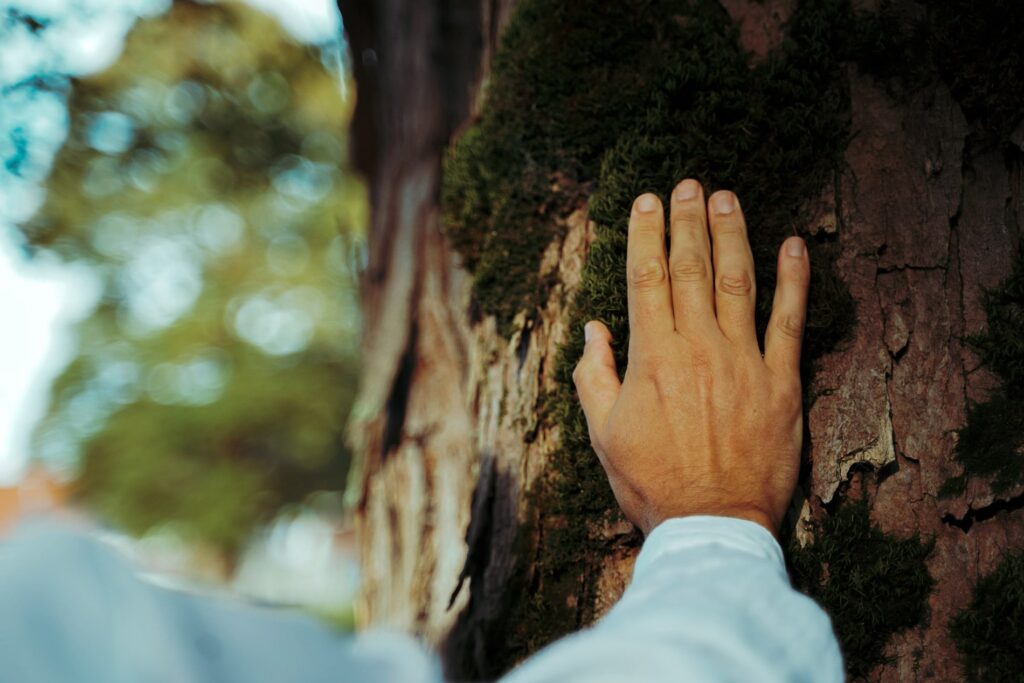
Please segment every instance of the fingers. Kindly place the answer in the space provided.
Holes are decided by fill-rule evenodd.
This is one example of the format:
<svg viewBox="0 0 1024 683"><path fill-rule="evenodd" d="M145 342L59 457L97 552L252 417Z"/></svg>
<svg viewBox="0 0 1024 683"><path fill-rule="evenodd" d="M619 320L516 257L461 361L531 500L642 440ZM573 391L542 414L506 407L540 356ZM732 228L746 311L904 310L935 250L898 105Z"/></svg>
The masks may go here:
<svg viewBox="0 0 1024 683"><path fill-rule="evenodd" d="M711 247L708 233L706 205L701 185L696 180L688 179L678 184L672 195L670 228L671 244L669 260L669 269L675 326L676 330L685 333L710 329L714 322L714 289L712 281Z"/></svg>
<svg viewBox="0 0 1024 683"><path fill-rule="evenodd" d="M648 343L659 335L671 332L674 326L664 242L664 216L661 202L655 195L649 193L639 196L634 203L629 223L626 261L628 286L628 299L631 354L634 344Z"/></svg>
<svg viewBox="0 0 1024 683"><path fill-rule="evenodd" d="M753 257L747 236L746 224L737 198L731 191L719 191L712 195L708 204L715 282L715 307L719 326L723 334L734 343L757 348L757 344L754 320L755 296L754 266Z"/></svg>
<svg viewBox="0 0 1024 683"><path fill-rule="evenodd" d="M807 297L810 278L810 265L806 246L800 237L790 237L783 244L778 254L777 279L772 311L765 337L765 362L774 371L785 374L792 374L799 378L801 344L806 316Z"/></svg>
<svg viewBox="0 0 1024 683"><path fill-rule="evenodd" d="M592 443L594 438L603 428L619 393L621 384L616 369L614 357L610 346L611 335L608 329L603 323L596 321L589 321L584 328L586 340L583 354L572 374L590 431Z"/></svg>

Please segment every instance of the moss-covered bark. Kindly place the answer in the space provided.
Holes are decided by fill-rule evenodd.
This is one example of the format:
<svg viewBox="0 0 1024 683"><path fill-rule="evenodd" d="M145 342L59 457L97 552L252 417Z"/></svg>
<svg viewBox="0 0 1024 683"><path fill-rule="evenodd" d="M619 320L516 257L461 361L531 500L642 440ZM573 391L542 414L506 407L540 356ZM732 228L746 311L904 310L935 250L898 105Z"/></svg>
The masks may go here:
<svg viewBox="0 0 1024 683"><path fill-rule="evenodd" d="M1007 555L997 568L978 582L973 592L971 603L951 622L951 632L962 655L965 678L972 683L1007 683L1019 680L1024 669L1024 633L1020 632L1024 620L1024 554L1016 553Z"/></svg>
<svg viewBox="0 0 1024 683"><path fill-rule="evenodd" d="M968 477L982 477L989 480L994 493L1002 494L1024 482L1024 360L1024 248L1020 248L1015 258L1012 273L994 290L985 292L984 305L988 322L987 330L968 339L982 361L1001 378L1002 384L987 401L970 406L966 425L960 431L955 453L957 461L964 467L964 473L945 482L941 493L946 496L961 495L966 489Z"/></svg>
<svg viewBox="0 0 1024 683"><path fill-rule="evenodd" d="M917 624L925 615L928 595L935 583L923 563L934 546L917 538L899 539L884 533L870 522L868 504L862 501L844 505L826 518L816 531L814 541L806 547L792 546L789 555L795 585L817 600L830 615L839 640L849 675L855 679L865 677L874 665L882 661L883 648L893 634Z"/></svg>
<svg viewBox="0 0 1024 683"><path fill-rule="evenodd" d="M758 269L759 317L762 324L773 292L775 249L788 234L801 233L811 241L815 263L807 341L808 365L847 334L854 322L853 303L833 269L834 236L812 234L802 207L833 182L848 139L848 101L841 63L863 44L874 19L858 16L842 0L804 0L789 23L783 48L756 65L738 44L736 27L717 3L674 1L619 3L528 1L520 5L496 58L479 121L454 146L446 162L444 185L445 228L475 276L474 291L480 308L508 331L517 312L530 314L547 297L548 285L538 274L541 252L558 235L557 216L587 201L598 230L570 316L571 338L557 359L557 388L545 398L544 419L561 427L561 443L545 476L531 490L529 520L544 529L541 535L524 530L527 577L522 581L533 597L510 606L502 657L509 664L592 618L596 573L608 542L599 532L619 517L613 498L589 443L585 422L572 388L571 372L582 350L582 324L599 318L612 328L620 371L625 369L628 334L624 269L627 220L632 199L645 190L667 195L679 178L700 177L709 189L733 188L743 201ZM897 563L874 563L873 578L887 580L889 570L921 575L923 554L910 552ZM880 631L882 642L851 648L854 670L867 670L888 632ZM865 533L879 556L898 551L905 546L878 533ZM923 596L920 589L905 598L916 605L899 616L904 626L920 614ZM828 562L827 543L805 557L800 566ZM618 542L639 543L638 535Z"/></svg>
<svg viewBox="0 0 1024 683"><path fill-rule="evenodd" d="M731 17L713 0L632 0L628 2L522 0L492 63L480 113L447 154L442 190L445 230L474 276L474 313L493 316L502 331L531 353L530 333L517 330L516 315L525 312L527 332L558 283L540 265L545 249L562 235L562 216L587 204L598 233L568 322L572 337L557 357L557 388L544 397L540 440L556 425L562 441L517 512L523 523L516 543L491 553L491 561L513 558L521 566L502 594L481 591L474 572L472 593L488 603L487 613L471 622L477 661L458 671L465 677L493 676L547 642L592 620L597 611L600 559L639 543L639 535L624 533L604 476L590 449L568 375L580 353L583 321L602 318L614 331L620 369L625 369L627 335L623 268L628 204L642 190L667 195L676 181L688 175L738 191L748 216L759 275L759 319L762 323L773 290L774 250L783 237L798 231L810 240L814 270L805 382L810 387L815 358L826 375L829 361L844 354L844 346L822 359L853 327L854 305L837 273L840 242L848 261L854 248L885 249L873 240L846 240L860 219L836 206L837 230L815 230L803 207L825 194L852 205L860 198L848 171L851 109L846 85L860 83L860 107L879 117L866 119L891 164L893 148L918 153L931 138L884 128L905 111L928 111L918 102L887 119L899 103L935 92L947 104L949 88L970 120L972 146L1004 144L1020 121L1020 43L1006 40L1022 11L1002 0L979 10L963 0L881 2L873 14L856 13L845 0L797 1L781 47L761 62L744 53ZM832 609L854 673L875 666L890 634L923 616L930 582L924 567L927 545L882 534L841 499L827 510L817 506L819 536L797 560L797 578ZM893 618L881 616L875 633L864 634L840 582L814 580L834 564L885 588L874 600L892 599L905 609ZM399 442L423 447L424 456L406 454L413 464L452 450L450 441L438 445L432 432L402 433L403 419L423 426L422 407L392 415L379 459L391 457ZM891 506L881 514L887 528L949 531L923 500L912 516ZM904 453L891 433L896 458L884 475L915 494L921 451ZM920 263L903 255L885 268L953 271L953 264ZM376 243L385 255L401 254L401 231L379 231ZM400 282L409 265L395 257L394 269L370 267L380 282ZM936 552L927 562L948 593L951 562ZM865 369L864 374L891 371L908 343L891 346L892 359ZM948 234L921 221L921 225L902 226L920 240ZM518 497L516 469L536 466L511 458L507 500ZM415 478L396 464L380 489ZM949 557L971 546L949 536L938 536ZM408 215L389 204L376 207L375 222ZM404 356L438 366L425 343ZM858 541L853 551L829 535L830 524ZM447 265L416 263L422 283ZM902 366L934 362L911 349ZM875 303L860 292L862 326ZM829 448L858 448L863 444L840 436ZM438 382L436 374L410 380L413 389ZM908 173L892 195L927 186L911 184ZM454 360L445 388L461 387ZM414 617L429 613L430 625L441 623L431 603ZM430 510L424 513L424 535L435 534ZM421 328L433 322L431 315L409 314ZM389 330L372 338L385 347L395 335ZM911 646L901 639L891 644L903 658ZM382 174L377 189L394 187L393 177ZM884 299L893 320L893 293L879 292ZM421 168L396 153L402 169ZM433 545L392 551L402 557ZM388 526L380 520L372 530L387 537ZM922 172L931 179L942 174L934 166ZM887 168L861 164L861 170L888 172ZM926 372L902 382L927 382ZM431 132L427 140L444 139L447 133ZM388 511L398 518L406 509L392 506ZM873 75L869 94L864 73Z"/></svg>

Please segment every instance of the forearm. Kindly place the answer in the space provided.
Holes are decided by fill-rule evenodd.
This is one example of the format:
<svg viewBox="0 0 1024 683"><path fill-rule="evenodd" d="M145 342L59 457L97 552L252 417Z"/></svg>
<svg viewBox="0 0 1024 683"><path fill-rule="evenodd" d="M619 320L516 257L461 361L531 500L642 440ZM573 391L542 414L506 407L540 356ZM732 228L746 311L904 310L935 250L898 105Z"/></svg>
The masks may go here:
<svg viewBox="0 0 1024 683"><path fill-rule="evenodd" d="M507 683L547 681L664 681L687 680L714 681L842 681L842 662L829 619L815 603L792 589L785 572L781 550L769 532L755 523L725 517L691 517L667 520L653 531L638 559L632 583L621 600L595 627L552 646L508 676Z"/></svg>

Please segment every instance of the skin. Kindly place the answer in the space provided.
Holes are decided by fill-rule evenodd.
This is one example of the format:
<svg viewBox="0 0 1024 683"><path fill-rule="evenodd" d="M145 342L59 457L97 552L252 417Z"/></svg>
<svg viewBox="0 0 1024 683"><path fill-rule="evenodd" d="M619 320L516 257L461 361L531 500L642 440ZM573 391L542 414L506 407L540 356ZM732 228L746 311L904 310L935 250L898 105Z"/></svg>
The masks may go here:
<svg viewBox="0 0 1024 683"><path fill-rule="evenodd" d="M729 191L718 191L706 200L699 182L688 178L676 186L670 201L671 253L666 255L663 205L656 195L646 194L635 199L630 217L627 254L629 325L628 370L620 383L611 349L612 335L603 323L591 320L585 327L586 347L573 375L593 445L624 514L646 534L666 519L692 515L720 515L752 520L776 534L792 496L798 475L802 436L802 396L799 369L810 269L806 245L799 237L790 237L779 248L776 289L762 357L755 330L755 272L745 221L738 198Z"/></svg>

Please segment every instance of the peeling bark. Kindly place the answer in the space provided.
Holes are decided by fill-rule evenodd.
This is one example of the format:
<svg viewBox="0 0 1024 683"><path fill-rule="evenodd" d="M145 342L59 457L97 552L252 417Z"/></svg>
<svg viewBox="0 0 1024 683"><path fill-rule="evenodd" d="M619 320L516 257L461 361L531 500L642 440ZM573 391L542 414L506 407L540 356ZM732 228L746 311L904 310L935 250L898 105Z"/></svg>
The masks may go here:
<svg viewBox="0 0 1024 683"><path fill-rule="evenodd" d="M967 400L982 400L996 381L961 340L986 325L980 297L983 287L994 287L1009 271L1013 246L1020 237L1005 208L1021 185L1003 154L969 148L967 123L947 91L940 85L897 103L872 78L851 72L850 82L854 137L847 151L841 188L843 257L838 266L858 305L858 326L851 344L823 359L814 385L827 393L809 411L812 460L811 508L820 514L857 466L870 466L857 483L870 489L871 518L886 531L903 537L916 533L937 539L927 567L938 583L929 601L930 617L919 629L895 636L888 649L894 663L880 666L870 678L883 681L960 680L961 674L955 649L947 631L948 620L968 602L976 578L994 568L1004 550L1024 545L1024 518L1019 490L996 502L985 485L974 481L961 499L939 500L937 491L949 477L961 473L953 458L956 429L964 425ZM887 463L897 469L888 477L877 474Z"/></svg>

